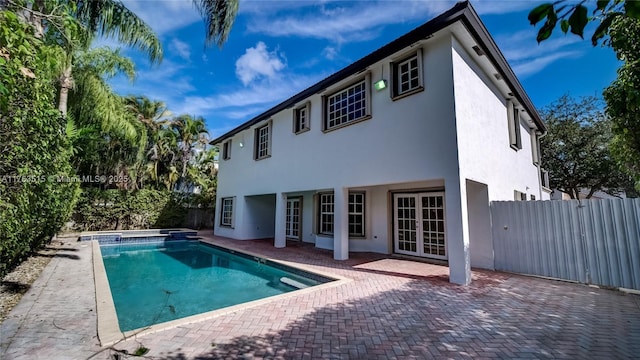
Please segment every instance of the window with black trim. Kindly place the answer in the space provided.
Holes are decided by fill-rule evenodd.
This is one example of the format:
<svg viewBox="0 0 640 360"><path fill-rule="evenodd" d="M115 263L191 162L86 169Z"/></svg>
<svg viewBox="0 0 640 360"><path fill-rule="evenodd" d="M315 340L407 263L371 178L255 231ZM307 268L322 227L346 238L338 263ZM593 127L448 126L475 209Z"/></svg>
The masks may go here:
<svg viewBox="0 0 640 360"><path fill-rule="evenodd" d="M224 142L222 146L222 159L225 160L229 160L231 155L231 148L232 140L227 140L229 141Z"/></svg>
<svg viewBox="0 0 640 360"><path fill-rule="evenodd" d="M413 54L398 61L391 63L393 87L392 88L392 98L396 98L415 93L424 89L423 85L422 66L422 54L420 49Z"/></svg>
<svg viewBox="0 0 640 360"><path fill-rule="evenodd" d="M370 76L368 75L361 80L324 98L325 108L323 131L327 131L366 119L370 116L369 85Z"/></svg>
<svg viewBox="0 0 640 360"><path fill-rule="evenodd" d="M310 104L309 102L304 105L293 110L294 117L293 122L293 130L295 134L298 134L310 130Z"/></svg>
<svg viewBox="0 0 640 360"><path fill-rule="evenodd" d="M266 124L255 129L255 133L254 160L260 160L269 157L271 154L271 128L272 122L270 121L266 123Z"/></svg>
<svg viewBox="0 0 640 360"><path fill-rule="evenodd" d="M222 198L221 203L221 208L220 225L222 226L233 227L233 213L234 197L229 197L227 198Z"/></svg>
<svg viewBox="0 0 640 360"><path fill-rule="evenodd" d="M509 128L509 135L510 145L515 151L522 149L521 135L519 110L514 102L508 99L507 105Z"/></svg>

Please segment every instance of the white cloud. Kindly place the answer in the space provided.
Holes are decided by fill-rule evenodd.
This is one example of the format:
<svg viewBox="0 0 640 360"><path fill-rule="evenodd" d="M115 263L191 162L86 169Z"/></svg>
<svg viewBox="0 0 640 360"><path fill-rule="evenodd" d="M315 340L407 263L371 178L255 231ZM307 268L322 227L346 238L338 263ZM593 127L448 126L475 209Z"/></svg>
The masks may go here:
<svg viewBox="0 0 640 360"><path fill-rule="evenodd" d="M193 5L191 1L178 0L158 1L122 0L126 7L137 15L150 26L153 30L157 32L160 36L173 30L180 29L201 20L201 17Z"/></svg>
<svg viewBox="0 0 640 360"><path fill-rule="evenodd" d="M189 61L191 53L189 44L186 43L176 38L175 38L171 41L170 46L170 50L176 52L178 56L184 59L185 60Z"/></svg>
<svg viewBox="0 0 640 360"><path fill-rule="evenodd" d="M235 63L236 69L236 75L242 82L245 86L257 79L265 77L271 79L275 77L279 71L285 67L282 57L277 51L269 52L265 43L263 42L258 42L256 46L251 48L246 49L245 54L240 57Z"/></svg>
<svg viewBox="0 0 640 360"><path fill-rule="evenodd" d="M377 32L375 28L385 25L394 24L416 19L426 18L450 6L454 2L446 1L407 1L400 4L395 1L388 1L366 2L354 2L355 5L347 6L341 2L322 5L319 10L276 17L257 15L248 25L247 30L251 33L260 33L265 35L286 37L291 36L309 38L324 39L339 43L368 40L376 36ZM317 3L308 3L313 6L318 7Z"/></svg>
<svg viewBox="0 0 640 360"><path fill-rule="evenodd" d="M560 59L575 58L581 56L583 52L577 51L566 51L562 52L552 53L550 54L546 53L544 55L530 59L528 59L524 62L516 63L513 67L514 72L520 77L523 78L528 76L539 72L545 68L552 63Z"/></svg>
<svg viewBox="0 0 640 360"><path fill-rule="evenodd" d="M246 119L267 110L272 106L292 96L328 75L324 73L309 76L303 75L287 74L287 81L278 81L272 82L266 79L235 91L221 93L205 96L186 96L179 103L172 107L175 113L214 114L231 118L241 118Z"/></svg>
<svg viewBox="0 0 640 360"><path fill-rule="evenodd" d="M338 50L334 47L330 46L328 46L323 49L322 53L325 58L329 60L334 60L338 54Z"/></svg>
<svg viewBox="0 0 640 360"><path fill-rule="evenodd" d="M496 42L502 50L503 54L511 65L514 71L519 77L523 78L539 72L551 64L562 59L579 57L585 53L584 46L584 41L574 36L560 36L552 38L543 42L535 46L535 41L537 30L533 28L528 29L505 35L497 35L495 38Z"/></svg>

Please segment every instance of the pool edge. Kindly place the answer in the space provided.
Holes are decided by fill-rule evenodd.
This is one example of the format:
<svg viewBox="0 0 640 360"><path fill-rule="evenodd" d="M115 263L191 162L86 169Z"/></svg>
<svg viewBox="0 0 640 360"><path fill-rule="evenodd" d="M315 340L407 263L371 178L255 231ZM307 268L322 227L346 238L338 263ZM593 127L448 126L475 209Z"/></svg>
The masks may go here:
<svg viewBox="0 0 640 360"><path fill-rule="evenodd" d="M92 240L92 250L95 290L96 296L97 326L98 338L102 347L112 345L126 338L120 330L118 319L105 268L101 253L99 242L96 240Z"/></svg>
<svg viewBox="0 0 640 360"><path fill-rule="evenodd" d="M209 243L230 250L252 256L256 256L277 263L300 270L313 273L334 280L329 282L310 287L247 302L215 310L140 328L124 332L120 330L116 311L106 273L98 241L92 240L94 260L94 275L96 287L96 301L98 312L98 337L102 347L112 345L123 340L151 334L175 328L184 325L208 320L231 313L247 309L271 302L346 284L352 281L352 279L308 267L303 264L274 259L267 256L231 246L227 244L223 246L209 241L205 238L199 238L198 242ZM100 297L97 295L100 287ZM106 318L101 321L101 315Z"/></svg>

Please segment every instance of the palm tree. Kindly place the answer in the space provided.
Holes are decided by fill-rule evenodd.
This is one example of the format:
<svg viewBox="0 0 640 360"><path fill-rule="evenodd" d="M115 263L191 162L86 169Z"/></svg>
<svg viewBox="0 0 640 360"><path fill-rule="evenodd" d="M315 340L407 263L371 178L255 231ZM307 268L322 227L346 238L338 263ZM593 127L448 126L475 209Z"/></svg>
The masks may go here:
<svg viewBox="0 0 640 360"><path fill-rule="evenodd" d="M177 132L180 143L180 159L182 163L182 170L181 175L182 179L186 178L188 164L193 155L195 149L199 147L202 149L207 144L207 138L206 136L208 133L204 119L201 117L194 118L188 115L182 115L172 120L171 124L171 128Z"/></svg>
<svg viewBox="0 0 640 360"><path fill-rule="evenodd" d="M59 83L60 90L58 109L66 117L69 93L74 84L73 68L77 60L77 55L88 50L92 40L96 35L115 38L124 45L136 48L146 54L152 63L161 62L163 54L161 44L154 31L134 13L129 10L122 2L115 0L96 0L88 1L66 0L66 11L70 11L69 15L76 21L73 25L69 25L52 29L58 36L62 45L65 49L67 56L65 67L60 76Z"/></svg>

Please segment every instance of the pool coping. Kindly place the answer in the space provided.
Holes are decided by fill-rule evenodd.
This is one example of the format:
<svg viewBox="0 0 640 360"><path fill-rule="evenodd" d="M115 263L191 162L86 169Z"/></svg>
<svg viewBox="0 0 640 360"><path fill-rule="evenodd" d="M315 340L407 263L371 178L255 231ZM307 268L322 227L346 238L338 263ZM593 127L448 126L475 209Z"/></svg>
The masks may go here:
<svg viewBox="0 0 640 360"><path fill-rule="evenodd" d="M151 334L196 322L200 322L231 313L251 308L275 301L346 284L354 280L345 277L312 268L304 264L275 259L253 252L227 245L222 246L207 239L199 239L197 241L252 256L258 257L272 262L335 280L314 286L235 305L157 324L129 331L123 332L120 329L115 307L101 253L100 246L98 240L92 240L94 278L96 298L98 338L102 347L110 346L129 338Z"/></svg>

